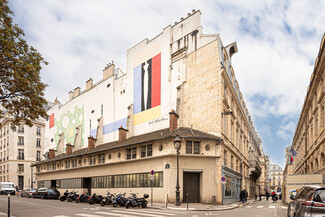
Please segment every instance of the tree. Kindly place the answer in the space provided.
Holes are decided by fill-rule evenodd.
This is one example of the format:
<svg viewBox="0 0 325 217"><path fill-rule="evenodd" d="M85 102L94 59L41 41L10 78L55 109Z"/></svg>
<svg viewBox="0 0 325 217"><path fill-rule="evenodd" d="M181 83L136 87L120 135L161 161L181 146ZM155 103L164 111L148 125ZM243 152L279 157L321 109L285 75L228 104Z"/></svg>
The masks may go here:
<svg viewBox="0 0 325 217"><path fill-rule="evenodd" d="M0 107L13 118L12 127L13 129L22 122L29 126L33 126L32 121L37 119L40 117L46 118L48 117L44 107L47 103L44 97L44 92L47 85L41 82L40 73L42 63L46 65L48 64L37 50L31 46L29 46L23 38L25 35L23 31L17 24L13 24L13 19L14 13L10 10L7 0L0 0ZM0 111L0 118L2 118L4 113Z"/></svg>

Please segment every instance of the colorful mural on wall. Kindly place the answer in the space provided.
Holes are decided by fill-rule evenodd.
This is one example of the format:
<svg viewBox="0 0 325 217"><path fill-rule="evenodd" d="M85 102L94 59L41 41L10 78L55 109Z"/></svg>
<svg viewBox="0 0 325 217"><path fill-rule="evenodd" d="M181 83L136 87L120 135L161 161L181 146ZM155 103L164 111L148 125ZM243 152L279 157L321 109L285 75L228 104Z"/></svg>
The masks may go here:
<svg viewBox="0 0 325 217"><path fill-rule="evenodd" d="M75 139L76 130L76 126L77 127L81 125L81 147L85 146L84 145L83 132L84 134L84 106L82 105L81 107L75 106L74 111L67 111L66 113L62 114L61 114L59 118L54 118L54 114L50 115L49 124L50 122L49 127L52 128L52 127L56 127L54 135L54 139L56 147L57 149L57 145L59 140L59 135L64 132L65 143L69 143L73 144ZM54 124L53 122L54 119Z"/></svg>
<svg viewBox="0 0 325 217"><path fill-rule="evenodd" d="M126 128L127 126L127 117L126 117L124 118L123 118L114 122L107 124L103 126L103 135L108 134L119 130L117 129L121 127ZM89 135L94 137L95 139L96 137L97 131L97 127L89 132Z"/></svg>
<svg viewBox="0 0 325 217"><path fill-rule="evenodd" d="M157 118L161 117L161 54L159 54L146 61L134 68L134 125L135 125Z"/></svg>

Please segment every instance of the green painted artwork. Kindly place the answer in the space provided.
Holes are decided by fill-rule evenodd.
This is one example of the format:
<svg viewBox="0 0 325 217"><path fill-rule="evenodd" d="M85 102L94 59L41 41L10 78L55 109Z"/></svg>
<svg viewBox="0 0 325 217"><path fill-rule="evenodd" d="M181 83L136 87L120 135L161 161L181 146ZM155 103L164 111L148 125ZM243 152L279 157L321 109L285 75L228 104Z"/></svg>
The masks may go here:
<svg viewBox="0 0 325 217"><path fill-rule="evenodd" d="M76 127L80 126L81 124L81 147L84 147L84 141L83 137L84 129L84 107L82 104L82 107L75 106L73 113L70 112L72 111L68 111L60 116L59 119L55 118L55 126L57 127L56 131L54 135L55 145L56 143L56 150L58 145L59 137L60 133L64 133L65 142L73 144L75 139L76 131Z"/></svg>

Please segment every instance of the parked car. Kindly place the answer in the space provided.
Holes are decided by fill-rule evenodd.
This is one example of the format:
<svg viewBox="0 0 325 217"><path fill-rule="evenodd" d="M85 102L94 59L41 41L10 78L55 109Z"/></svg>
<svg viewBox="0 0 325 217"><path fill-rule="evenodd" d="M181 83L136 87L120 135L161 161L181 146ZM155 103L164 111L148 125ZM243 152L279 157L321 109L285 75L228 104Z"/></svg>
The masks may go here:
<svg viewBox="0 0 325 217"><path fill-rule="evenodd" d="M34 198L40 198L44 199L51 198L58 199L60 196L60 192L55 188L42 188L38 189L33 193L31 197Z"/></svg>
<svg viewBox="0 0 325 217"><path fill-rule="evenodd" d="M27 190L22 190L20 194L21 197L26 197L30 198L36 190L37 189L25 189Z"/></svg>
<svg viewBox="0 0 325 217"><path fill-rule="evenodd" d="M1 182L0 185L0 191L1 195L4 194L8 194L15 195L15 190L14 183L10 182Z"/></svg>
<svg viewBox="0 0 325 217"><path fill-rule="evenodd" d="M325 216L325 185L319 185L315 186L306 186L302 187L296 195L296 196L291 195L289 198L293 200L289 203L288 208L287 216L290 217L294 217L311 216L309 217L318 216Z"/></svg>

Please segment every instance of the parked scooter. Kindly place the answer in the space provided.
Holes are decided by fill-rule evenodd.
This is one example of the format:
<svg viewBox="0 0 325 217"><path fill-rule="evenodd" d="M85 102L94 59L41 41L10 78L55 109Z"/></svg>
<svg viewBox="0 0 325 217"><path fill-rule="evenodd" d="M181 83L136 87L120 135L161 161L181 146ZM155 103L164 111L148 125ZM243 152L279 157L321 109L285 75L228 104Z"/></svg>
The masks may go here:
<svg viewBox="0 0 325 217"><path fill-rule="evenodd" d="M64 196L60 196L59 199L59 200L63 202L64 201L66 200L69 194L68 190L66 190L63 195Z"/></svg>
<svg viewBox="0 0 325 217"><path fill-rule="evenodd" d="M142 208L146 208L148 203L146 200L146 198L149 198L149 195L148 194L144 194L143 198L136 198L136 194L135 193L131 193L131 196L128 201L127 201L125 206L127 209L132 206L133 207L137 207L141 206Z"/></svg>
<svg viewBox="0 0 325 217"><path fill-rule="evenodd" d="M111 192L108 190L107 193L106 198L105 196L101 202L101 206L109 205L113 203L114 199L114 195L109 193Z"/></svg>
<svg viewBox="0 0 325 217"><path fill-rule="evenodd" d="M67 198L66 198L68 202L72 202L72 201L76 200L76 198L80 195L77 195L77 191L73 191L75 190L71 191L68 195Z"/></svg>
<svg viewBox="0 0 325 217"><path fill-rule="evenodd" d="M97 195L94 193L93 195L88 198L88 202L91 206L92 205L95 203L101 203L103 199L102 195Z"/></svg>
<svg viewBox="0 0 325 217"><path fill-rule="evenodd" d="M89 195L88 195L84 193L82 194L78 197L76 199L76 203L83 202L88 202Z"/></svg>
<svg viewBox="0 0 325 217"><path fill-rule="evenodd" d="M121 206L125 206L127 201L129 200L129 198L125 198L126 193L122 194L120 193L118 193L116 197L115 201L113 201L113 207L117 207L119 205Z"/></svg>

